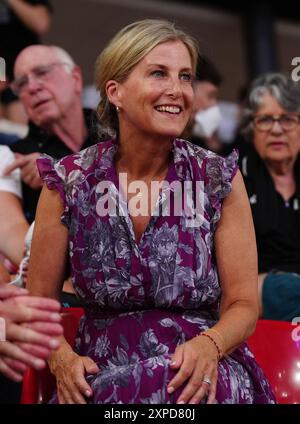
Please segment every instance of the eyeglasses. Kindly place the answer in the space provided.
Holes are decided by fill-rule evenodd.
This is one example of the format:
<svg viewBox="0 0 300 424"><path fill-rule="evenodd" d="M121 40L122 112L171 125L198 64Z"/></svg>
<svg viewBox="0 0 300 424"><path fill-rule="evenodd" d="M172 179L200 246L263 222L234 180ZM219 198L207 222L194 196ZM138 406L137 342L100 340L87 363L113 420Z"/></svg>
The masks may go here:
<svg viewBox="0 0 300 424"><path fill-rule="evenodd" d="M278 122L283 130L288 131L290 131L296 128L299 123L300 119L300 116L295 114L284 114L276 118L270 115L259 115L255 117L254 117L253 121L256 128L261 131L270 131L273 126L274 122Z"/></svg>
<svg viewBox="0 0 300 424"><path fill-rule="evenodd" d="M59 62L55 62L47 65L42 65L35 68L30 72L15 79L11 84L11 88L15 94L20 95L28 86L30 79L35 81L39 83L43 83L48 80L48 79L56 66L73 66L68 63Z"/></svg>

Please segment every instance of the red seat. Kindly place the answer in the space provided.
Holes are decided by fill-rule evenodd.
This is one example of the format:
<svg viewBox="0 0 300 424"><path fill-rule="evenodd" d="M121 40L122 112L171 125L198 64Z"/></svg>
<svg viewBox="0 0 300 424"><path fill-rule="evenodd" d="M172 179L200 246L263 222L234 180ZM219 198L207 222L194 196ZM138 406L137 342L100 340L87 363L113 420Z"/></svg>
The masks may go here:
<svg viewBox="0 0 300 424"><path fill-rule="evenodd" d="M278 403L283 404L300 404L300 328L288 322L265 320L259 320L255 332L248 340L248 344L269 381L274 391Z"/></svg>
<svg viewBox="0 0 300 424"><path fill-rule="evenodd" d="M50 372L49 368L47 367L41 371L36 371L33 369L29 369L26 373L23 380L23 385L21 401L22 404L26 404L47 403L50 399L55 388L55 379ZM73 347L80 318L84 312L83 308L62 308L62 323L64 330L64 335L69 344Z"/></svg>
<svg viewBox="0 0 300 424"><path fill-rule="evenodd" d="M297 328L288 322L276 321L259 320L254 334L248 339L248 343L258 362L264 371L271 384L276 396L278 403L296 403L300 404L300 329L297 335ZM40 403L47 403L53 393L55 386L55 381L48 368L38 372L31 369L24 376L22 396L21 403L25 404ZM67 308L63 310L63 318L64 334L68 342L73 346L79 320L83 313L83 309L79 308ZM292 340L298 338L299 341Z"/></svg>

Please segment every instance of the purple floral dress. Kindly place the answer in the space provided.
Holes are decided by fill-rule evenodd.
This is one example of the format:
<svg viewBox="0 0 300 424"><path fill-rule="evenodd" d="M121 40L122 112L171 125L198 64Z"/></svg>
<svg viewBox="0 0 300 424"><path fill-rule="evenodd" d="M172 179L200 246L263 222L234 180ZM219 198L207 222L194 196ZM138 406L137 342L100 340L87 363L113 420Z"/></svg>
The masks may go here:
<svg viewBox="0 0 300 424"><path fill-rule="evenodd" d="M180 139L173 141L173 159L170 164L166 180L170 187L161 191L156 205L159 211L168 193L173 205L177 190L172 190L172 182L192 181L192 188L197 180L202 182L201 196L204 207L201 225L190 225L185 212L178 217L171 205L169 214L159 213L153 215L139 243L136 242L130 217L119 212L127 205L119 192L118 180L113 160L119 144L112 139L56 161L46 156L38 160L39 171L48 188L58 190L65 205L62 221L69 229L69 253L72 266L72 281L77 294L85 304L86 314L81 320L76 341L76 351L81 355L88 355L98 364L100 371L96 376L88 375L87 379L93 390L92 403L129 403L162 404L175 403L183 388L178 389L171 395L166 390L168 383L177 372L170 369L170 356L178 345L192 338L200 332L214 325L218 319L219 303L221 293L213 250L214 232L221 213L222 201L231 190L231 182L237 170L237 152L233 153L225 159ZM244 342L240 347L220 361L216 401L220 403L274 403L274 397L269 384L247 346ZM108 197L116 199L118 213L113 216L100 216L96 207L104 194L98 187L101 181L109 181Z"/></svg>

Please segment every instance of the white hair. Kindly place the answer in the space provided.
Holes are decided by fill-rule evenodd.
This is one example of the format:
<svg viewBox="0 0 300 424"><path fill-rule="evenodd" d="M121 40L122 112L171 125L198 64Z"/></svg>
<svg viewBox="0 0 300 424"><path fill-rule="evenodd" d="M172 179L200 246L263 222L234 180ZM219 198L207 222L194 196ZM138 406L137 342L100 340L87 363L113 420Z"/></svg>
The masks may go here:
<svg viewBox="0 0 300 424"><path fill-rule="evenodd" d="M249 89L247 103L241 125L242 131L245 136L250 139L253 135L253 118L256 112L259 110L263 103L264 97L266 94L270 94L279 104L283 109L289 112L300 113L300 89L299 84L292 80L291 75L280 73L267 73L260 76L253 81Z"/></svg>
<svg viewBox="0 0 300 424"><path fill-rule="evenodd" d="M70 55L70 54L60 47L56 46L49 46L54 52L56 56L59 61L60 62L66 65L65 69L68 73L69 72L74 68L75 64L74 60L73 59Z"/></svg>

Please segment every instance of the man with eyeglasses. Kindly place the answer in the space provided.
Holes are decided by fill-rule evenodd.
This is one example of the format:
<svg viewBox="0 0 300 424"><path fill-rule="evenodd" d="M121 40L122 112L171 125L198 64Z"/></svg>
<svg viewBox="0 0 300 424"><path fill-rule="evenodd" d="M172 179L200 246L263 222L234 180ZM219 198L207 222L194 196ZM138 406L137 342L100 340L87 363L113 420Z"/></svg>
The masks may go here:
<svg viewBox="0 0 300 424"><path fill-rule="evenodd" d="M258 283L261 305L261 317L267 319L291 321L300 316L300 160L299 156L300 148L300 86L288 76L280 73L270 73L257 78L250 87L247 106L244 119L244 134L249 137L251 142L245 152L241 155L240 164L251 206L256 233L258 256L258 268L259 274Z"/></svg>
<svg viewBox="0 0 300 424"><path fill-rule="evenodd" d="M11 85L12 89L17 93L24 106L29 118L29 133L25 138L13 144L11 148L16 154L16 161L6 169L6 175L17 167L21 168L24 210L29 223L33 221L42 184L36 166L36 160L43 152L57 159L72 153L77 152L93 144L98 141L93 127L93 112L89 110L83 110L81 102L82 80L81 71L67 52L57 46L48 46L34 45L23 50L16 59L14 71L15 79Z"/></svg>

